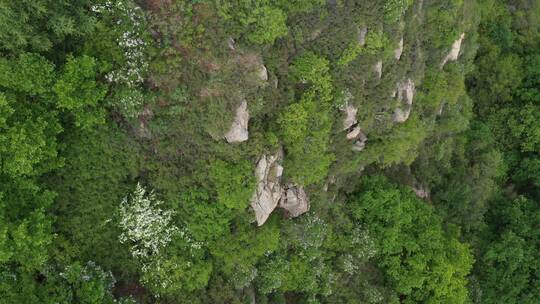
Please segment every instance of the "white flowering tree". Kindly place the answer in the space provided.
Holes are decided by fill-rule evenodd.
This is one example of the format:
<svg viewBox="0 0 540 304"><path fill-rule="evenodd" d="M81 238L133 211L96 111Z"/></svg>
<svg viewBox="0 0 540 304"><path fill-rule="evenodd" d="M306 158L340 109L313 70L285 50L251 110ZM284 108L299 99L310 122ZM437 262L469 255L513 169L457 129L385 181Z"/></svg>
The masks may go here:
<svg viewBox="0 0 540 304"><path fill-rule="evenodd" d="M202 243L194 240L186 227L178 227L172 224L173 211L164 209L160 206L164 203L157 199L153 192L149 192L138 183L135 190L131 195L124 198L120 206L120 217L119 224L121 229L120 242L131 244L131 253L141 264L142 277L141 282L156 294L174 295L186 291L191 291L206 286L212 270L212 264L204 260L205 251Z"/></svg>
<svg viewBox="0 0 540 304"><path fill-rule="evenodd" d="M120 206L120 226L122 230L120 237L120 243L132 243L131 252L134 257L143 259L158 255L160 250L168 244L179 231L178 227L171 225L173 212L169 210L164 210L159 207L163 203L156 199L153 192L148 193L139 183L134 192L129 196L124 198Z"/></svg>
<svg viewBox="0 0 540 304"><path fill-rule="evenodd" d="M118 86L115 92L115 105L126 117L135 117L141 109L145 98L142 92L142 85L149 66L148 61L148 47L150 39L147 28L146 17L143 10L133 0L119 0L115 1L107 1L102 4L92 5L92 11L108 25L112 27L116 36L117 45L120 50L123 60L120 66L117 66L105 76L109 82Z"/></svg>

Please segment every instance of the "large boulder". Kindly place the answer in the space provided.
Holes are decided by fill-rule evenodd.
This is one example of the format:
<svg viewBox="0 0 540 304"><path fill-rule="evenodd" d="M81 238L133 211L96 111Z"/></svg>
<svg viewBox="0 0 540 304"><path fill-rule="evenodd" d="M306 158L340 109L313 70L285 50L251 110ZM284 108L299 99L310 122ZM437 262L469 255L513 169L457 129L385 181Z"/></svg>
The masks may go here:
<svg viewBox="0 0 540 304"><path fill-rule="evenodd" d="M346 116L343 122L343 130L346 130L350 128L357 123L357 119L356 117L358 110L355 106L349 103L347 103L344 108L345 116Z"/></svg>
<svg viewBox="0 0 540 304"><path fill-rule="evenodd" d="M357 125L350 129L346 136L347 140L351 140L355 139L362 133L361 128Z"/></svg>
<svg viewBox="0 0 540 304"><path fill-rule="evenodd" d="M355 151L359 152L363 150L364 150L365 147L368 139L367 137L362 131L358 125L358 133L354 139L352 150Z"/></svg>
<svg viewBox="0 0 540 304"><path fill-rule="evenodd" d="M251 206L255 213L258 226L261 226L266 221L281 199L283 192L281 184L281 177L283 172L283 168L279 163L282 158L282 151L278 151L275 155L263 156L259 159L255 172L257 183L257 188L251 200Z"/></svg>
<svg viewBox="0 0 540 304"><path fill-rule="evenodd" d="M462 33L458 39L453 43L450 51L440 64L440 68L442 69L447 62L450 61L456 61L458 58L461 49L461 45L463 40L465 36L465 33Z"/></svg>
<svg viewBox="0 0 540 304"><path fill-rule="evenodd" d="M292 218L297 217L302 214L308 211L310 206L308 198L303 187L295 185L290 184L286 186L285 191L280 200L279 205L280 208L284 209L286 217Z"/></svg>
<svg viewBox="0 0 540 304"><path fill-rule="evenodd" d="M247 103L244 99L239 106L236 111L235 118L228 132L224 136L228 143L235 143L242 142L248 140L249 136L248 129L249 113L247 107Z"/></svg>

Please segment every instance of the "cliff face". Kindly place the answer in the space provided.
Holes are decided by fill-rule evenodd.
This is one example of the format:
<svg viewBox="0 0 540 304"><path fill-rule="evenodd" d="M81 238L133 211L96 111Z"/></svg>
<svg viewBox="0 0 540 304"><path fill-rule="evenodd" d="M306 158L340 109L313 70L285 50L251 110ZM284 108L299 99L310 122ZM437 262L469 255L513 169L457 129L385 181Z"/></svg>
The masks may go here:
<svg viewBox="0 0 540 304"><path fill-rule="evenodd" d="M250 202L258 225L264 223L275 208L283 208L286 215L293 217L309 210L311 192L318 193L322 185L329 185L360 174L368 165L385 166L410 162L439 119L457 108L457 97L448 98L432 95L433 84L424 85L426 75L445 73L443 66L459 61L468 27L457 18L447 18L444 33L432 30L441 4L413 1L378 9L378 3L360 3L353 1L335 1L306 4L269 5L250 9L237 4L218 7L208 4L192 5L189 10L170 1L149 1L146 6L153 18L152 38L161 43L170 43L168 62L148 76L153 90L162 92L156 100L156 107L149 104L139 111L142 123L134 128L141 139L162 142L151 120L176 120L175 128L164 132L176 140L176 152L188 161L219 157L235 162L238 157L250 160L258 184ZM312 180L298 173L310 171L321 177ZM455 16L461 16L461 6L448 6ZM179 20L174 17L185 13L186 18ZM182 146L190 147L194 152L187 152ZM159 143L154 147L159 155Z"/></svg>
<svg viewBox="0 0 540 304"><path fill-rule="evenodd" d="M262 133L269 131L278 136L278 141L283 147L278 154L268 151L258 156L255 173L258 184L251 203L258 225L262 225L276 207L289 208L298 203L302 207L295 207L298 211L285 210L285 215L294 216L307 211L309 204L309 192L318 191L317 186L293 180L299 165L298 156L291 160L289 147L282 144L290 139L285 138L283 116L294 115L294 129L298 134L298 139L307 140L306 152L313 151L320 141L314 138L310 131L317 131L324 124L330 124L334 131L325 144L335 143L327 152L334 161L327 166L325 185L329 185L329 176L338 181L351 174L360 174L365 167L372 164L381 165L398 164L411 158L421 141L421 132L412 130L421 124L430 125L435 118L442 116L442 107L453 103L445 99L428 101L438 104L437 110L426 106L426 94L430 94L423 84L426 73L458 60L465 35L463 31L452 43L446 42L437 45L426 42L433 38L426 27L430 21L425 15L433 14L431 6L419 1L409 7L406 14L410 18L403 18L393 23L375 19L363 22L344 20L337 21L348 6L330 5L328 20L316 22L306 28L308 34L304 37L290 37L259 51L247 48L241 37L227 37L223 40L227 51L223 53L219 70L215 73L224 82L232 84L219 96L226 96L228 91L238 96L243 96L242 102L223 110L232 120L224 136L228 143L242 143L251 146L251 126L257 126L256 136L258 141ZM304 102L306 91L316 97L328 85L312 79L307 65L299 68L304 74L292 75L291 71L297 69L295 59L312 52L322 59L335 58L340 69L329 68L331 92L330 101L334 108L343 111L331 111L317 118L315 123L309 121L318 110ZM283 43L294 42L303 45L304 51L294 51ZM320 69L314 72L320 76L327 72ZM344 27L351 31L336 32ZM315 63L310 63L312 68L319 69ZM288 55L289 61L279 55ZM275 168L279 168L279 174L275 175Z"/></svg>

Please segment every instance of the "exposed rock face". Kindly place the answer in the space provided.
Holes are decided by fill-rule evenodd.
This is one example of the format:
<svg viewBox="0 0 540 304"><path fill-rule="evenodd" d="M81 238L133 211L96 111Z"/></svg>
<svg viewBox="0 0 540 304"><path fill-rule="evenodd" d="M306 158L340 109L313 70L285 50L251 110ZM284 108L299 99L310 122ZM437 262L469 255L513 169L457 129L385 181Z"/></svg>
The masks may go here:
<svg viewBox="0 0 540 304"><path fill-rule="evenodd" d="M454 61L458 59L459 54L461 47L462 42L465 36L465 33L462 33L458 39L453 43L450 51L440 64L440 68L442 69L447 62L450 61Z"/></svg>
<svg viewBox="0 0 540 304"><path fill-rule="evenodd" d="M251 200L251 206L255 212L257 223L259 227L266 221L274 209L275 209L283 195L283 190L281 184L280 185L283 168L279 163L282 158L282 152L278 151L275 155L267 156L262 156L258 162L255 172L257 180L257 188Z"/></svg>
<svg viewBox="0 0 540 304"><path fill-rule="evenodd" d="M405 122L409 118L412 107L415 87L414 83L411 79L407 79L407 81L400 83L398 83L396 91L393 96L397 95L398 100L403 104L395 110L392 117L394 122L401 123Z"/></svg>
<svg viewBox="0 0 540 304"><path fill-rule="evenodd" d="M268 73L266 67L263 65L262 64L258 72L258 77L263 81L267 81L268 79Z"/></svg>
<svg viewBox="0 0 540 304"><path fill-rule="evenodd" d="M412 105L413 101L415 86L414 82L409 78L405 82L398 84L398 85L397 91L398 99L403 100L404 100L405 104L410 105Z"/></svg>
<svg viewBox="0 0 540 304"><path fill-rule="evenodd" d="M361 130L359 126L357 126L358 130L359 130L358 134L355 138L355 142L353 144L352 150L360 152L360 151L364 150L368 138L367 137Z"/></svg>
<svg viewBox="0 0 540 304"><path fill-rule="evenodd" d="M374 65L373 70L377 75L378 79L381 79L382 75L382 73L383 65L382 60L380 60Z"/></svg>
<svg viewBox="0 0 540 304"><path fill-rule="evenodd" d="M287 217L292 218L296 217L308 211L310 206L308 198L303 187L294 185L287 185L286 189L279 203L279 207L284 209Z"/></svg>
<svg viewBox="0 0 540 304"><path fill-rule="evenodd" d="M397 108L394 112L393 116L392 117L394 122L401 123L405 122L407 120L410 115L410 108L408 108L404 110L400 108Z"/></svg>
<svg viewBox="0 0 540 304"><path fill-rule="evenodd" d="M358 137L361 132L361 128L357 125L356 126L352 128L352 130L347 133L346 137L348 140L352 140Z"/></svg>
<svg viewBox="0 0 540 304"><path fill-rule="evenodd" d="M235 40L231 37L230 36L227 40L227 45L230 50L233 51L235 50Z"/></svg>
<svg viewBox="0 0 540 304"><path fill-rule="evenodd" d="M242 142L247 140L249 136L248 129L249 113L247 107L247 103L244 99L238 108L237 107L235 118L229 130L225 135L226 142L233 143Z"/></svg>
<svg viewBox="0 0 540 304"><path fill-rule="evenodd" d="M444 101L443 103L440 104L439 109L437 113L438 116L441 116L443 112L445 105Z"/></svg>
<svg viewBox="0 0 540 304"><path fill-rule="evenodd" d="M141 138L147 139L151 139L152 138L152 134L148 126L149 125L149 121L154 117L154 114L152 110L147 106L145 106L142 111L138 113L139 127L136 131L137 136Z"/></svg>
<svg viewBox="0 0 540 304"><path fill-rule="evenodd" d="M361 47L363 47L365 44L366 43L367 27L363 27L360 31L358 37L358 42Z"/></svg>
<svg viewBox="0 0 540 304"><path fill-rule="evenodd" d="M430 193L429 189L426 189L424 186L420 185L415 185L417 186L413 186L412 189L415 193L418 198L425 199L429 199Z"/></svg>
<svg viewBox="0 0 540 304"><path fill-rule="evenodd" d="M394 57L396 60L400 60L403 50L404 42L403 37L402 37L398 45L398 46L394 51Z"/></svg>
<svg viewBox="0 0 540 304"><path fill-rule="evenodd" d="M332 177L331 175L325 184L324 184L323 189L326 193L328 191L329 185L334 184L336 180L336 177L332 175Z"/></svg>
<svg viewBox="0 0 540 304"><path fill-rule="evenodd" d="M279 163L283 158L283 153L280 149L275 155L263 155L259 160L255 172L257 183L257 188L251 199L251 206L255 213L258 227L263 225L276 207L284 209L286 217L291 218L296 217L308 211L310 206L308 197L303 187L293 184L289 184L284 187L281 183L281 179L283 172L283 168Z"/></svg>
<svg viewBox="0 0 540 304"><path fill-rule="evenodd" d="M353 126L353 125L357 123L357 121L356 117L358 109L351 104L347 103L344 110L346 114L346 116L343 122L343 130L346 130Z"/></svg>
<svg viewBox="0 0 540 304"><path fill-rule="evenodd" d="M347 131L346 137L348 141L349 140L353 141L353 145L352 150L355 151L362 151L365 147L367 140L367 136L362 132L361 128L358 123L356 116L358 109L351 104L347 103L344 110L346 114L343 124L343 130Z"/></svg>

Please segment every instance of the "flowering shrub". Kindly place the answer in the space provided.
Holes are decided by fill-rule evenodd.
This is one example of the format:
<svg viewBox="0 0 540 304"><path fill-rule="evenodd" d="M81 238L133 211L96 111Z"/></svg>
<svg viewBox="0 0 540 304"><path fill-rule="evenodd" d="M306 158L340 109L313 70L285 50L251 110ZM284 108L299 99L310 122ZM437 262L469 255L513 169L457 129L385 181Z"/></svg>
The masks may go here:
<svg viewBox="0 0 540 304"><path fill-rule="evenodd" d="M144 103L146 99L146 95L142 91L141 89L137 88L123 87L123 88L116 89L112 96L112 102L117 109L126 117L136 117L140 112L143 107Z"/></svg>
<svg viewBox="0 0 540 304"><path fill-rule="evenodd" d="M123 243L129 242L133 244L131 252L134 257L139 258L147 258L157 255L161 249L169 243L174 235L179 233L186 234L171 224L173 212L169 210L163 210L158 207L163 203L156 199L153 192L147 193L145 189L138 183L137 186L130 198L124 198L120 206L120 226L123 231L120 236L120 242Z"/></svg>
<svg viewBox="0 0 540 304"><path fill-rule="evenodd" d="M149 66L148 61L148 53L147 51L149 38L146 29L146 19L144 13L141 8L131 1L127 0L122 0L114 2L108 0L103 4L91 6L92 11L100 15L108 23L114 28L116 36L117 43L123 54L123 61L118 68L114 69L105 76L108 82L126 87L119 96L117 96L115 104L124 115L128 117L132 117L136 116L138 112L133 109L140 109L144 100L140 91L140 86L142 85Z"/></svg>
<svg viewBox="0 0 540 304"><path fill-rule="evenodd" d="M175 294L182 291L191 291L206 285L212 269L211 264L205 262L203 258L204 253L203 244L194 240L187 228L174 226L172 222L173 211L160 209L161 201L157 200L153 192L149 193L138 183L136 188L130 197L125 197L120 206L120 226L122 230L120 237L120 243L132 243L131 254L140 261L142 265L141 269L142 273L141 281L158 295L163 294Z"/></svg>

